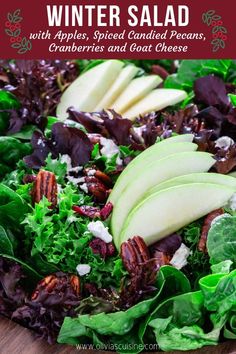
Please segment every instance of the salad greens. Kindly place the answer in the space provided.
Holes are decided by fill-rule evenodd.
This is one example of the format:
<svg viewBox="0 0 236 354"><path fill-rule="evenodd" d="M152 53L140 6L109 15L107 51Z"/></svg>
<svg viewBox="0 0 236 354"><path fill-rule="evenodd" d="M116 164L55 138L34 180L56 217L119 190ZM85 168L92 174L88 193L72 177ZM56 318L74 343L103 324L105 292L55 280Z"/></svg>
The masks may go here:
<svg viewBox="0 0 236 354"><path fill-rule="evenodd" d="M208 236L207 246L211 264L215 265L216 264L225 261L231 261L235 268L236 262L236 245L235 238L236 220L235 216L230 217L227 213L226 215L215 222L211 227L209 231Z"/></svg>
<svg viewBox="0 0 236 354"><path fill-rule="evenodd" d="M138 353L146 348L146 344L157 344L160 350L168 351L181 349L187 351L209 345L215 345L227 339L236 339L236 212L227 207L225 214L209 225L205 253L199 249L205 218L195 221L159 243L157 249L149 247L150 259L130 273L112 242L106 242L91 231L88 225L99 225L108 232L109 218L112 208L107 202L107 198L118 176L128 163L147 147L169 136L188 132L193 133L200 150L210 152L216 157L215 172L228 173L235 170L236 145L235 112L236 98L236 60L220 60L123 60L141 67L139 72L154 73L163 72L164 87L184 89L188 94L187 99L179 106L172 107L164 112L153 113L137 118L134 124L111 110L112 120L106 111L94 113L78 112L72 108L68 110L68 119L64 124L55 117L56 107L62 92L77 76L79 72L88 70L104 60L46 61L28 61L28 67L16 61L3 65L3 77L0 93L0 295L1 299L0 312L31 328L48 341L71 344L92 344L101 349L114 349L121 353ZM55 176L57 192L57 202L54 208L43 193L39 202L35 203L34 194L39 171L46 171ZM181 243L190 249L187 264L180 271L170 265L170 260ZM234 141L229 147L216 147L215 140L229 135ZM113 144L115 151L112 155L103 153L101 138ZM28 88L20 82L23 76L27 78Z"/></svg>

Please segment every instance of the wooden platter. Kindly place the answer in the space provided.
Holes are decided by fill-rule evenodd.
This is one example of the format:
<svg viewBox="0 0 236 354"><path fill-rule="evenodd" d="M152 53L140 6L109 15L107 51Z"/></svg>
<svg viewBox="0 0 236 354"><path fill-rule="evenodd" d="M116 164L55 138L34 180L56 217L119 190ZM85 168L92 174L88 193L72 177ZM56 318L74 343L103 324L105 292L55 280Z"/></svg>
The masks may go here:
<svg viewBox="0 0 236 354"><path fill-rule="evenodd" d="M0 354L79 354L77 353L86 354L104 354L115 353L106 351L81 350L77 349L74 347L65 345L61 345L57 344L50 346L45 340L37 339L35 333L27 329L8 319L1 316L0 319ZM204 347L199 350L190 351L186 352L181 351L169 352L169 354L181 354L185 353L190 354L236 354L236 341L228 341L228 342L221 344L218 346L212 346ZM162 352L151 353L156 354L160 354L164 352Z"/></svg>

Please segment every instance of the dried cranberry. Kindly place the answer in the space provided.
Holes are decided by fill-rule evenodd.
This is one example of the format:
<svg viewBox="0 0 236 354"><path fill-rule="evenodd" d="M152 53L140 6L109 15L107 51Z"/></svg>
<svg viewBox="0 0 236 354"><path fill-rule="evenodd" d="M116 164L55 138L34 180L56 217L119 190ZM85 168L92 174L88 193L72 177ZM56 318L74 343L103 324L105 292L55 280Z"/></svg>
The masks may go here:
<svg viewBox="0 0 236 354"><path fill-rule="evenodd" d="M113 256L114 255L116 250L114 244L111 242L107 244L107 256Z"/></svg>
<svg viewBox="0 0 236 354"><path fill-rule="evenodd" d="M35 182L36 178L36 176L34 175L25 175L23 178L23 183L26 184L30 183Z"/></svg>
<svg viewBox="0 0 236 354"><path fill-rule="evenodd" d="M94 254L99 254L102 258L106 259L105 258L107 254L107 244L102 240L98 238L96 238L90 242L89 245L92 250Z"/></svg>
<svg viewBox="0 0 236 354"><path fill-rule="evenodd" d="M89 218L93 219L97 217L100 217L100 212L99 208L90 206L73 206L73 208L72 209L77 213L83 216L89 217Z"/></svg>

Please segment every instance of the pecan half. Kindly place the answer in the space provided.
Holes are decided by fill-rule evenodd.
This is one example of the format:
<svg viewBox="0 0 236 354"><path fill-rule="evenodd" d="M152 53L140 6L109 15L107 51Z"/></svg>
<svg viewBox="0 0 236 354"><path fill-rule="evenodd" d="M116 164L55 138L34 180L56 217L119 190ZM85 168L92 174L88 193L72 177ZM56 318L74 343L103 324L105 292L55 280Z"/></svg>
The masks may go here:
<svg viewBox="0 0 236 354"><path fill-rule="evenodd" d="M207 250L206 245L208 233L211 226L212 221L218 216L222 215L224 212L225 211L221 208L216 210L215 210L208 214L205 219L203 225L201 232L201 234L198 245L198 250L204 253L207 253Z"/></svg>
<svg viewBox="0 0 236 354"><path fill-rule="evenodd" d="M89 193L93 195L94 199L99 203L101 203L105 202L108 196L108 193L107 188L98 178L94 177L85 177L85 180Z"/></svg>
<svg viewBox="0 0 236 354"><path fill-rule="evenodd" d="M136 236L121 244L121 256L124 266L128 272L132 275L136 273L136 268L146 262L150 259L150 256L148 248L143 239L139 236Z"/></svg>
<svg viewBox="0 0 236 354"><path fill-rule="evenodd" d="M61 301L60 298L65 296L68 297L68 304L70 304L70 301L77 301L80 295L80 281L78 276L66 274L61 272L57 272L57 273L47 276L38 283L36 288L31 297L31 301L41 302L45 302L48 298L48 303L54 298L53 302L57 303Z"/></svg>
<svg viewBox="0 0 236 354"><path fill-rule="evenodd" d="M33 203L39 203L41 199L45 196L51 204L52 208L56 206L57 204L57 186L56 179L55 175L51 172L43 170L41 170L38 174L35 181L34 186L32 193L32 197Z"/></svg>

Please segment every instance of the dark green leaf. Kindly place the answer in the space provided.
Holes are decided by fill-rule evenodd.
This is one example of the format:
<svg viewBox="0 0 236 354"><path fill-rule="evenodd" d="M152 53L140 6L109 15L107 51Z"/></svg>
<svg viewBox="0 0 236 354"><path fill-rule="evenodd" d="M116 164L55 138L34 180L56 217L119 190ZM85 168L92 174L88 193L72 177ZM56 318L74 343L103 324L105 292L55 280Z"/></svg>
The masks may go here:
<svg viewBox="0 0 236 354"><path fill-rule="evenodd" d="M8 255L4 254L0 254L2 257L9 259L18 263L22 266L24 272L28 279L27 280L28 286L34 288L37 283L42 279L42 276L36 272L33 268L21 260L15 257Z"/></svg>
<svg viewBox="0 0 236 354"><path fill-rule="evenodd" d="M33 132L38 129L33 125L28 124L30 125L26 125L18 132L10 135L8 136L23 140L31 140ZM17 43L19 46L21 45Z"/></svg>
<svg viewBox="0 0 236 354"><path fill-rule="evenodd" d="M2 90L0 90L0 134L4 133L6 130L9 124L9 113L3 111L6 110L14 109L18 109L20 108L20 104L19 102L15 96L9 92Z"/></svg>
<svg viewBox="0 0 236 354"><path fill-rule="evenodd" d="M0 184L0 224L4 226L17 227L24 218L24 216L27 212L28 211L28 207L27 205L19 195L8 187L2 184Z"/></svg>
<svg viewBox="0 0 236 354"><path fill-rule="evenodd" d="M0 225L0 253L3 254L14 256L14 252L13 247L11 240L7 234L6 230Z"/></svg>
<svg viewBox="0 0 236 354"><path fill-rule="evenodd" d="M169 76L166 78L164 85L167 88L176 88L183 89L189 92L192 90L194 81L198 78L211 74L214 74L223 78L224 80L227 75L229 69L232 63L232 60L225 60L208 59L206 60L183 60L181 63L177 73Z"/></svg>
<svg viewBox="0 0 236 354"><path fill-rule="evenodd" d="M223 261L230 260L236 265L236 236L235 232L236 226L236 217L225 216L221 218L216 222L212 225L208 233L207 246L211 264L216 264Z"/></svg>
<svg viewBox="0 0 236 354"><path fill-rule="evenodd" d="M236 94L230 94L228 95L233 106L236 107Z"/></svg>

